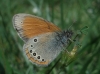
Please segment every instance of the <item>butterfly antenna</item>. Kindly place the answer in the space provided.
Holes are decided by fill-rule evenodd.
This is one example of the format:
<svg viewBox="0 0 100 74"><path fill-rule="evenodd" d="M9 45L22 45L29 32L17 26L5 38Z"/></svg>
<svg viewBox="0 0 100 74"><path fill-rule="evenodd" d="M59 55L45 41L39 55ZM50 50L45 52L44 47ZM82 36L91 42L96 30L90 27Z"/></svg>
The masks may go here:
<svg viewBox="0 0 100 74"><path fill-rule="evenodd" d="M70 30L70 28L75 24L71 24L73 25L69 26L68 30Z"/></svg>

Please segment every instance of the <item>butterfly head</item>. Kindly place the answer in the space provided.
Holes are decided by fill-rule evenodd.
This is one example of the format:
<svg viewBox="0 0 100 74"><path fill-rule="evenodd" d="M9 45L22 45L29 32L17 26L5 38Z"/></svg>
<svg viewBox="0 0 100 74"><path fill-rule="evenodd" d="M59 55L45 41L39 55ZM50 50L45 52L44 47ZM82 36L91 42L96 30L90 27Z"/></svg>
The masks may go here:
<svg viewBox="0 0 100 74"><path fill-rule="evenodd" d="M67 30L62 32L61 32L59 36L60 38L61 43L66 46L69 42L71 37L72 37L73 33L72 30Z"/></svg>
<svg viewBox="0 0 100 74"><path fill-rule="evenodd" d="M68 30L64 31L64 33L65 37L70 38L71 38L73 34L72 30Z"/></svg>

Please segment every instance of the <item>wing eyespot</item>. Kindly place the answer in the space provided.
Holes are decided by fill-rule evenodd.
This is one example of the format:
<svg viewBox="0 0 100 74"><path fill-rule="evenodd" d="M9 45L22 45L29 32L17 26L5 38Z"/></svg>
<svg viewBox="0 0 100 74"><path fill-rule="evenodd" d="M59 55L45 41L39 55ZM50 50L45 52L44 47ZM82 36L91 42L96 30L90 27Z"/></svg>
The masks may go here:
<svg viewBox="0 0 100 74"><path fill-rule="evenodd" d="M33 47L33 45L30 46Z"/></svg>
<svg viewBox="0 0 100 74"><path fill-rule="evenodd" d="M34 39L34 42L37 42L37 39Z"/></svg>
<svg viewBox="0 0 100 74"><path fill-rule="evenodd" d="M39 59L44 62L45 60L40 58L42 57L41 56L37 56L37 59Z"/></svg>
<svg viewBox="0 0 100 74"><path fill-rule="evenodd" d="M36 56L36 53L34 51L33 56Z"/></svg>
<svg viewBox="0 0 100 74"><path fill-rule="evenodd" d="M30 53L32 53L32 50L30 50Z"/></svg>
<svg viewBox="0 0 100 74"><path fill-rule="evenodd" d="M41 60L44 61L44 59Z"/></svg>
<svg viewBox="0 0 100 74"><path fill-rule="evenodd" d="M40 59L40 56L37 56L37 59Z"/></svg>

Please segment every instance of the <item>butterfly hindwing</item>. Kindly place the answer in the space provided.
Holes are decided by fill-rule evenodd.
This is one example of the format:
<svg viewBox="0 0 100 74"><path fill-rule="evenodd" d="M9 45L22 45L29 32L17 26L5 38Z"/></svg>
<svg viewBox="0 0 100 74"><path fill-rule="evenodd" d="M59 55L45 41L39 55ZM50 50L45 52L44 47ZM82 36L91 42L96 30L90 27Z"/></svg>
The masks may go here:
<svg viewBox="0 0 100 74"><path fill-rule="evenodd" d="M38 35L29 40L24 46L25 47L23 47L25 52L27 56L31 62L37 65L44 66L46 66L50 63L58 56L61 51L62 51L63 47L60 42L58 42L57 38L56 40L57 34L55 33L48 33L44 34Z"/></svg>

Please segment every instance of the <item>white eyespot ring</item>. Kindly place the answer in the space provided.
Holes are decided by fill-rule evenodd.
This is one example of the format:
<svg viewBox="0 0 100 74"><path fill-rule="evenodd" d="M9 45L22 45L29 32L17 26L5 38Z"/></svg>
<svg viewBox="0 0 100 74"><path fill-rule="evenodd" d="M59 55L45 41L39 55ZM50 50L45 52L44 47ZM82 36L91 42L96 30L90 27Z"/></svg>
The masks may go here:
<svg viewBox="0 0 100 74"><path fill-rule="evenodd" d="M35 37L34 42L37 42L37 39Z"/></svg>
<svg viewBox="0 0 100 74"><path fill-rule="evenodd" d="M36 53L34 51L32 55L35 56L36 56Z"/></svg>
<svg viewBox="0 0 100 74"><path fill-rule="evenodd" d="M37 43L38 41L38 37L36 37L32 39L33 43Z"/></svg>

